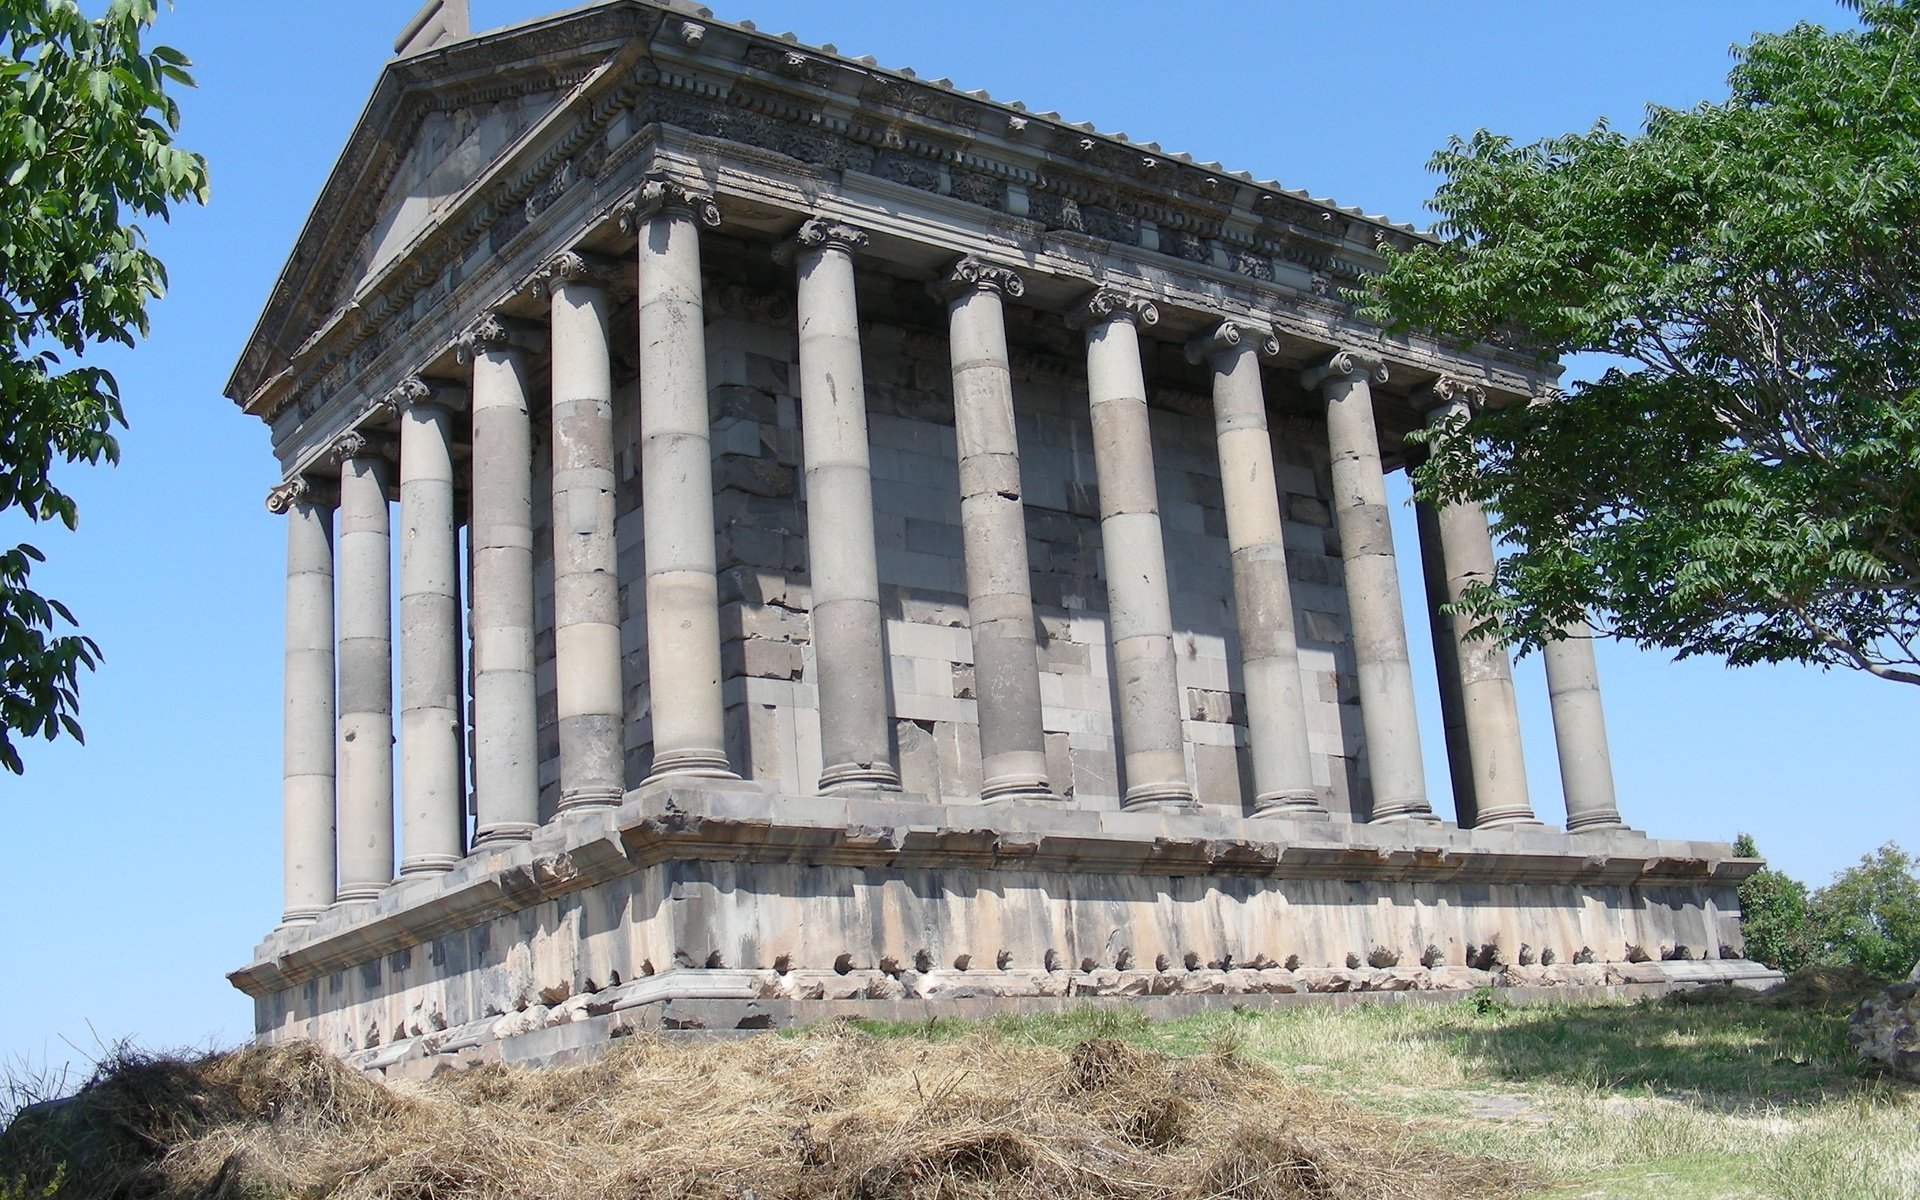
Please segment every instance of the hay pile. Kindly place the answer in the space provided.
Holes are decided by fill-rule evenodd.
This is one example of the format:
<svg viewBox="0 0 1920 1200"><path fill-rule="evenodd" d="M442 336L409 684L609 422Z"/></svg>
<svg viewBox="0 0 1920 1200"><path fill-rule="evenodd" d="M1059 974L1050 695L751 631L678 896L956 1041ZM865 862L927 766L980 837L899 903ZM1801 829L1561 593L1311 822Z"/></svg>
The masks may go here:
<svg viewBox="0 0 1920 1200"><path fill-rule="evenodd" d="M1850 1012L1867 999L1882 992L1889 982L1854 967L1809 966L1792 972L1781 982L1759 991L1732 984L1712 984L1670 992L1664 1001L1673 1006L1731 1003L1753 1004L1768 1008L1836 1013Z"/></svg>
<svg viewBox="0 0 1920 1200"><path fill-rule="evenodd" d="M1064 1050L985 1031L951 1042L880 1038L837 1028L796 1036L695 1044L634 1037L592 1065L541 1071L491 1066L392 1087L368 1081L310 1046L250 1049L196 1061L130 1058L108 1066L68 1105L22 1115L0 1139L0 1180L43 1181L65 1161L65 1196L128 1198L328 1197L343 1200L634 1200L639 1197L762 1200L1031 1197L1046 1200L1226 1200L1395 1200L1419 1196L1504 1197L1521 1190L1515 1166L1426 1149L1399 1122L1371 1116L1311 1087L1293 1085L1228 1051L1180 1059L1097 1038Z"/></svg>

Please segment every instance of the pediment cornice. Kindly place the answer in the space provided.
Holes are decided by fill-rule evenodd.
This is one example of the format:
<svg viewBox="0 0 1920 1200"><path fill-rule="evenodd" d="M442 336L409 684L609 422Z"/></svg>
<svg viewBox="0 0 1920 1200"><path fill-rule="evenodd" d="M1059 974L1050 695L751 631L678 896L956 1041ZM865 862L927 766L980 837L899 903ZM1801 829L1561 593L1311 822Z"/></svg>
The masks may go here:
<svg viewBox="0 0 1920 1200"><path fill-rule="evenodd" d="M314 406L408 332L409 320L457 285L460 269L482 246L501 253L534 239L548 208L565 207L568 221L583 220L582 192L601 200L633 186L658 140L643 131L669 129L747 162L764 162L826 194L849 176L982 209L983 223L1018 240L1154 260L1270 293L1307 325L1353 323L1340 291L1378 266L1381 246L1412 244L1415 231L1208 164L934 82L711 18L705 11L635 0L611 2L475 37L389 64L324 190L228 385L228 396L269 421L297 397ZM501 151L413 243L367 279L354 281L349 250L367 235L407 147L430 113L553 90L557 108ZM1517 371L1532 369L1522 353L1492 350Z"/></svg>

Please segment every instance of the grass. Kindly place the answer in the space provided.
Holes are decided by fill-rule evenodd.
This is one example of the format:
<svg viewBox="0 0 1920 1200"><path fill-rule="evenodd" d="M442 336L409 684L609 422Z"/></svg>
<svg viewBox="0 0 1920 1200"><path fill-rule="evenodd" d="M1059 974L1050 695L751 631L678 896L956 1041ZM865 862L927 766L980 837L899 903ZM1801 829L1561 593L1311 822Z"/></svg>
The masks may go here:
<svg viewBox="0 0 1920 1200"><path fill-rule="evenodd" d="M842 1026L732 1042L685 1043L633 1037L596 1064L544 1071L488 1067L390 1087L369 1083L310 1047L282 1047L188 1060L121 1055L57 1113L26 1117L0 1136L0 1200L74 1196L494 1200L666 1197L771 1200L1040 1197L1055 1200L1402 1200L1417 1198L1920 1200L1920 1090L1869 1075L1844 1046L1845 1006L1645 1003L1510 1007L1487 993L1460 1002L1220 1012L1154 1025L1132 1010L1080 1010L1063 1016Z"/></svg>
<svg viewBox="0 0 1920 1200"><path fill-rule="evenodd" d="M1180 1055L1222 1046L1289 1079L1333 1091L1371 1112L1401 1118L1436 1148L1513 1163L1530 1175L1532 1196L1563 1198L1920 1200L1920 1089L1883 1080L1864 1069L1845 1045L1845 1008L1779 1008L1747 1003L1681 1004L1644 1002L1512 1007L1484 995L1452 1005L1378 1005L1221 1012L1154 1026L1129 1013L1105 1011L994 1022L998 1035L1061 1046L1095 1035ZM868 1027L880 1037L937 1040L965 1036L960 1022Z"/></svg>

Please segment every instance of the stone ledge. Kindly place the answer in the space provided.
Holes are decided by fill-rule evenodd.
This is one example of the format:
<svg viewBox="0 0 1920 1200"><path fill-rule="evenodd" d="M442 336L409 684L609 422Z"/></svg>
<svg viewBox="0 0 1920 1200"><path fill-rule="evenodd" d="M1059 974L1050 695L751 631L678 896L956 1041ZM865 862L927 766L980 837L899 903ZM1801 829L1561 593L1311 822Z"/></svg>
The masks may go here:
<svg viewBox="0 0 1920 1200"><path fill-rule="evenodd" d="M371 904L336 908L311 925L277 929L256 949L255 962L228 976L235 986L256 997L667 861L716 861L907 869L1015 870L1132 876L1477 884L1638 885L1736 883L1758 867L1758 860L1736 858L1725 844L1654 840L1632 830L1569 833L1547 828L1464 830L1449 824L1359 824L1246 818L1224 813L1109 812L1045 805L942 805L912 794L886 798L779 795L763 784L730 781L709 785L657 784L631 792L620 808L565 814L526 842L482 849L446 875L404 878Z"/></svg>
<svg viewBox="0 0 1920 1200"><path fill-rule="evenodd" d="M978 1019L1007 1014L1057 1012L1087 1007L1124 1008L1162 1021L1222 1007L1262 1009L1311 1004L1451 1002L1484 987L1513 1004L1647 998L1716 982L1761 990L1783 979L1780 973L1744 959L1690 962L1585 964L1485 971L1462 968L1253 970L1173 972L1092 972L948 971L875 978L880 972L851 972L832 982L812 977L829 973L735 971L675 971L552 1006L536 1006L448 1030L429 1030L345 1056L351 1066L393 1077L414 1078L483 1062L553 1065L596 1057L614 1041L637 1033L730 1036L834 1020L922 1021L939 1017Z"/></svg>

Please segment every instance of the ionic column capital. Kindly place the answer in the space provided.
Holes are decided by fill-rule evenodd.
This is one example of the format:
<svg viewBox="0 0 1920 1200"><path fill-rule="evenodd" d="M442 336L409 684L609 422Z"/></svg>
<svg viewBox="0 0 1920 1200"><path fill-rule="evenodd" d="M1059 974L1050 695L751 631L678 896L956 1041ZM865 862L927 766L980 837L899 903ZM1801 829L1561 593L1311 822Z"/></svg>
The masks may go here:
<svg viewBox="0 0 1920 1200"><path fill-rule="evenodd" d="M302 474L294 476L270 489L265 500L267 510L276 515L284 515L300 503L316 504L328 507L338 507L339 491L337 481Z"/></svg>
<svg viewBox="0 0 1920 1200"><path fill-rule="evenodd" d="M870 240L869 235L859 227L843 222L826 218L811 218L801 225L794 238L800 251L817 250L838 250L850 255L866 247Z"/></svg>
<svg viewBox="0 0 1920 1200"><path fill-rule="evenodd" d="M342 434L328 449L327 456L334 464L343 466L351 460L369 458L384 461L391 461L397 458L397 448L392 438L381 434L355 429Z"/></svg>
<svg viewBox="0 0 1920 1200"><path fill-rule="evenodd" d="M1325 382L1344 380L1357 376L1374 383L1385 383L1389 377L1388 367L1381 357L1368 350L1340 350L1332 355L1327 362L1303 372L1300 379L1302 387L1310 392L1318 390Z"/></svg>
<svg viewBox="0 0 1920 1200"><path fill-rule="evenodd" d="M994 292L1009 298L1018 299L1024 295L1026 287L1023 277L1011 268L993 263L973 255L967 255L954 262L945 273L928 283L928 292L937 299L949 302L971 292L980 291Z"/></svg>
<svg viewBox="0 0 1920 1200"><path fill-rule="evenodd" d="M1124 320L1138 327L1152 326L1160 320L1157 306L1146 298L1115 288L1102 286L1098 288L1067 314L1066 321L1070 328L1083 329L1114 321Z"/></svg>
<svg viewBox="0 0 1920 1200"><path fill-rule="evenodd" d="M458 360L464 365L489 352L524 351L537 351L545 345L545 331L492 310L484 313L456 338L455 347Z"/></svg>
<svg viewBox="0 0 1920 1200"><path fill-rule="evenodd" d="M596 254L575 250L566 250L555 255L542 264L522 285L522 291L536 298L551 297L558 288L571 285L608 289L620 280L619 268L614 261Z"/></svg>
<svg viewBox="0 0 1920 1200"><path fill-rule="evenodd" d="M1254 345L1258 352L1269 357L1277 356L1280 351L1279 341L1271 332L1255 324L1227 319L1187 343L1186 354L1188 361L1197 364L1208 361L1250 342Z"/></svg>
<svg viewBox="0 0 1920 1200"><path fill-rule="evenodd" d="M622 206L619 215L620 227L624 233L635 233L643 222L664 211L677 211L710 228L719 227L722 219L720 210L712 193L690 187L663 173L654 173L645 178L635 199Z"/></svg>
<svg viewBox="0 0 1920 1200"><path fill-rule="evenodd" d="M398 416L416 407L429 406L438 407L450 412L464 411L469 404L466 388L445 381L414 375L402 380L382 398L377 407L389 414Z"/></svg>
<svg viewBox="0 0 1920 1200"><path fill-rule="evenodd" d="M1423 413L1428 426L1436 426L1449 422L1459 413L1463 420L1486 408L1486 391L1480 384L1458 376L1443 375L1416 390L1413 397L1416 407Z"/></svg>

